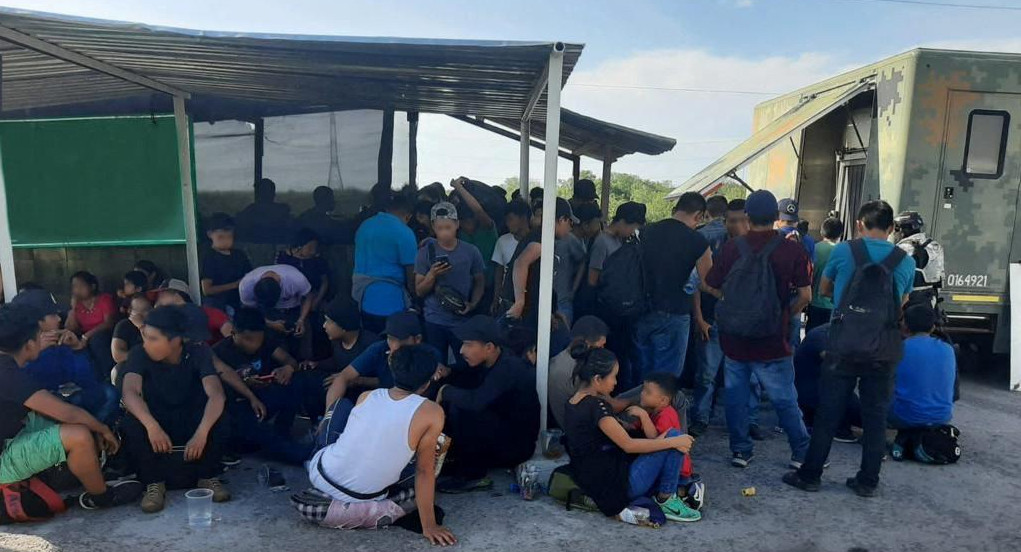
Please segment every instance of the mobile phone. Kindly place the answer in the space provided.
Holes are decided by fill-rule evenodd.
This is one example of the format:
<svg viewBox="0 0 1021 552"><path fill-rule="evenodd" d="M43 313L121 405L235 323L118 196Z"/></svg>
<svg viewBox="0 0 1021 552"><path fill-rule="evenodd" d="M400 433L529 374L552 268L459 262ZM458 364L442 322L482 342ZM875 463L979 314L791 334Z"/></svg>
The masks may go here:
<svg viewBox="0 0 1021 552"><path fill-rule="evenodd" d="M436 262L447 265L450 265L449 256L447 255L438 255L435 260Z"/></svg>

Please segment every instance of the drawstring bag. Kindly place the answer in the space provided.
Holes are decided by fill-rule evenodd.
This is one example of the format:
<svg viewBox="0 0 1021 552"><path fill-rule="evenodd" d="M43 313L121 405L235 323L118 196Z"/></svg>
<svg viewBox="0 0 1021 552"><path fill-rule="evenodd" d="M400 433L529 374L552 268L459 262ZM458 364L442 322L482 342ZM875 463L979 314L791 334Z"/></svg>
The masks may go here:
<svg viewBox="0 0 1021 552"><path fill-rule="evenodd" d="M64 512L67 508L64 502L56 492L35 476L28 480L8 484L0 485L0 492L3 498L3 506L0 512L0 524L5 524L46 520L52 518L55 514Z"/></svg>

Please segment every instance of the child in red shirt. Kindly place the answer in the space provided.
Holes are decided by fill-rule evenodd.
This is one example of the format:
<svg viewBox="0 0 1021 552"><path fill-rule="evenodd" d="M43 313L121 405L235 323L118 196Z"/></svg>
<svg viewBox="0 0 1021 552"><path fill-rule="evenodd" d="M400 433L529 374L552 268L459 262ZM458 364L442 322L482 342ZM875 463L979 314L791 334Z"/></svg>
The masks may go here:
<svg viewBox="0 0 1021 552"><path fill-rule="evenodd" d="M647 435L648 438L663 438L667 431L671 429L683 432L678 414L672 403L677 391L676 386L676 379L673 375L666 373L652 373L645 378L641 394L641 407L650 412L651 419L655 428L656 435ZM692 464L688 455L684 455L681 472L681 484L692 479Z"/></svg>

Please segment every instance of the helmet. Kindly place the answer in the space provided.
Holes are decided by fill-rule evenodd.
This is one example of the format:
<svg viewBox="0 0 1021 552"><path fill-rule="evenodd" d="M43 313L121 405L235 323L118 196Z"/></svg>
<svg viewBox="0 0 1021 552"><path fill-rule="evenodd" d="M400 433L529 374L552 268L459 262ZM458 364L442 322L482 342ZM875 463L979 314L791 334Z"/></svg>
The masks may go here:
<svg viewBox="0 0 1021 552"><path fill-rule="evenodd" d="M896 216L894 220L895 230L905 237L920 232L924 225L924 221L919 213L911 211L905 211Z"/></svg>

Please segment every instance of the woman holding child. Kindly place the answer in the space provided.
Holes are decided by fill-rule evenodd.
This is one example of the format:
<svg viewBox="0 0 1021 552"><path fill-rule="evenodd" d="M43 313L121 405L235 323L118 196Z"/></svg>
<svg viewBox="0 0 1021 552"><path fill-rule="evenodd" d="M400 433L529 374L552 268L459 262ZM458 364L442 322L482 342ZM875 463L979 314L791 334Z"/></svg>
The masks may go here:
<svg viewBox="0 0 1021 552"><path fill-rule="evenodd" d="M656 438L633 438L615 417L612 407L606 399L617 385L618 363L612 352L601 348L575 351L578 361L574 374L579 389L568 402L565 412L565 429L571 461L570 472L574 480L604 514L628 521L628 504L655 491L654 498L668 520L688 522L701 520L701 514L690 508L677 494L679 477L684 455L690 451L694 439L675 430L671 430ZM638 406L631 406L626 412L639 419L646 437L656 432L648 411Z"/></svg>

